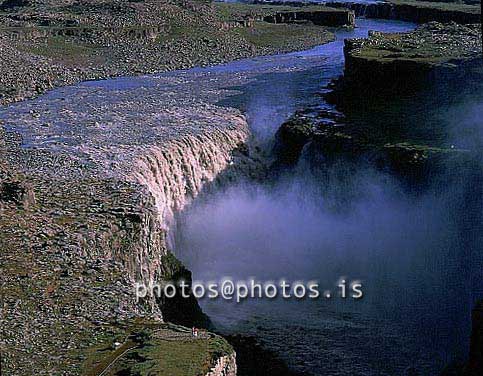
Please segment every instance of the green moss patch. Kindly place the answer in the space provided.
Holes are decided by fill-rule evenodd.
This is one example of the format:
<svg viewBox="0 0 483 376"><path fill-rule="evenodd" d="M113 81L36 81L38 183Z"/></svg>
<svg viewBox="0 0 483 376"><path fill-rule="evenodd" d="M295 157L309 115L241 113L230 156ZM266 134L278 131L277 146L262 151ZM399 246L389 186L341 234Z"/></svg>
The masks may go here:
<svg viewBox="0 0 483 376"><path fill-rule="evenodd" d="M85 64L91 61L94 62L101 63L102 58L100 53L102 49L98 46L83 44L69 37L53 35L55 36L50 36L20 45L20 49L26 52L41 56L54 59L65 64L79 64L80 62Z"/></svg>
<svg viewBox="0 0 483 376"><path fill-rule="evenodd" d="M154 322L138 322L123 328L112 328L112 337L104 337L100 343L88 351L84 367L84 375L94 376L104 372L105 375L163 375L170 376L205 375L220 357L233 354L234 350L223 338L208 332L201 332L198 338L192 337L190 329L177 325Z"/></svg>
<svg viewBox="0 0 483 376"><path fill-rule="evenodd" d="M255 22L253 27L249 28L240 28L233 31L238 34L256 47L263 48L268 48L283 49L288 48L292 43L302 44L306 41L316 41L321 44L333 40L333 34L318 26L287 24L272 24L264 22Z"/></svg>

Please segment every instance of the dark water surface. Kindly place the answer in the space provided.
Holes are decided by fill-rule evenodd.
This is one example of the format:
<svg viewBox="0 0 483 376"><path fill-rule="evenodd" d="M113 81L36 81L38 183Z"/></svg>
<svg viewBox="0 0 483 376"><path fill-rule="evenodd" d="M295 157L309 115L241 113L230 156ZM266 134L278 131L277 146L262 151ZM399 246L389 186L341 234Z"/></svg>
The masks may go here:
<svg viewBox="0 0 483 376"><path fill-rule="evenodd" d="M177 246L177 254L193 272L193 279L203 281L217 281L221 278L269 280L319 280L321 288L333 291L341 278L362 281L364 298L358 301L337 299L289 301L248 300L239 304L222 300L201 300L202 307L221 331L228 334L244 333L256 336L264 346L280 355L294 370L316 375L403 375L415 371L420 375L435 375L451 361L465 358L468 350L470 329L470 312L475 300L483 296L482 210L480 173L448 171L455 178L447 185L439 183L437 187L417 196L407 194L395 179L368 167L339 165L325 172L322 180L315 164L306 158L296 168L267 183L240 182L197 202L184 216ZM331 109L317 93L332 79L343 72L342 38L368 35L367 30L402 31L413 29L414 25L389 21L358 20L359 27L353 31L338 31L337 41L311 50L273 57L246 60L208 69L213 72L263 71L267 66L284 66L283 71L260 74L257 79L238 89L242 93L230 98L222 104L239 107L246 112L255 138L269 150L278 126L295 110L309 106ZM481 148L481 133L477 124L483 109L482 92L472 98L444 108L418 108L419 115L401 119L399 110L393 111L394 123L407 125L385 129L380 118L373 120L392 142L410 137L432 143ZM366 116L363 121L369 128L372 119ZM286 69L291 63L299 67L291 71ZM391 112L385 112L386 119L391 119ZM340 198L345 206L340 210Z"/></svg>

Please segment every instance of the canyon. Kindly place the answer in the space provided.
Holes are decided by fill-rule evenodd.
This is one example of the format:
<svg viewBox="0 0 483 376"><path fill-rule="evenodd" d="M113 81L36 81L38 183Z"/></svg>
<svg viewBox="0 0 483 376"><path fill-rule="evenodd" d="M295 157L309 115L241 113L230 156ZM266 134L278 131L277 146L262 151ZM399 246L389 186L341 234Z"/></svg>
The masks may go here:
<svg viewBox="0 0 483 376"><path fill-rule="evenodd" d="M149 299L136 303L133 294L132 281L148 283L182 277L190 281L192 274L172 253L177 250L178 216L189 212L200 197L207 197L242 179L265 180L269 168L262 141L252 123L256 115L234 104L245 88L272 75L316 73L327 66L332 49L324 50L235 62L228 66L195 69L147 76L88 82L57 88L35 99L4 107L0 111L0 185L2 289L4 300L2 311L2 353L2 365L13 374L77 374L106 369L118 342L123 346L136 346L137 361L122 359L111 372L153 370L160 365L148 359L168 353L184 366L199 358L196 372L212 376L236 374L234 349L222 338L208 332L199 342L192 341L186 329L165 321L190 326L210 327L211 323L193 299L168 303ZM346 75L334 88L335 98L342 98L347 87L357 87L357 80L368 75L376 85L379 81L374 66L411 53L412 37L400 36L394 38L373 32L367 40L345 41ZM475 41L480 35L475 27L432 24L420 28L412 34L417 41L431 35L447 35L451 38L469 37L447 59L437 56L438 66L462 56L471 58L482 45ZM208 46L216 57L172 63L169 69L184 68L259 54L269 50L253 48L240 35L230 34L224 55L217 50L225 42L202 41L201 46ZM281 155L292 155L292 163L298 162L305 146L322 135L306 117L283 124L277 136L298 141L296 146L279 145ZM50 88L76 82L80 79L148 72L160 61L152 60L142 68L126 65L113 72L102 72L98 75L75 75L61 82L49 82L32 93L37 77L25 85L26 92L3 97L4 103L35 96ZM392 159L401 163L403 172L413 162L430 160L435 155L460 154L460 150L447 150L394 144L383 148L395 152ZM478 372L481 367L480 310L475 309L470 365ZM289 11L266 16L265 23L305 20L313 18ZM160 30L149 28L119 37L133 39L149 39ZM346 137L338 131L329 143L354 152L354 146L345 144ZM351 25L354 19L351 11L338 12L336 25ZM312 87L312 102L320 101L313 94L334 77L331 72ZM231 16L215 24L239 32ZM337 111L320 117L325 121L339 122ZM288 105L280 114L285 121L295 109ZM323 29L317 29L326 43L334 37ZM267 138L274 137L279 125L275 120ZM378 53L376 61L365 64L366 55ZM436 58L428 46L428 57L413 56L414 60ZM306 106L308 99L296 99L293 107ZM48 63L29 54L28 59L43 66ZM165 339L175 341L170 350L162 346ZM356 32L361 38L370 26L385 26L371 24ZM398 31L398 24L390 25L383 31ZM343 48L340 38L333 45L334 50ZM387 55L402 46L399 57ZM11 44L4 38L6 49L11 51ZM340 31L344 38L354 31ZM199 5L190 2L186 10ZM243 52L232 55L232 48ZM73 36L84 38L84 32Z"/></svg>

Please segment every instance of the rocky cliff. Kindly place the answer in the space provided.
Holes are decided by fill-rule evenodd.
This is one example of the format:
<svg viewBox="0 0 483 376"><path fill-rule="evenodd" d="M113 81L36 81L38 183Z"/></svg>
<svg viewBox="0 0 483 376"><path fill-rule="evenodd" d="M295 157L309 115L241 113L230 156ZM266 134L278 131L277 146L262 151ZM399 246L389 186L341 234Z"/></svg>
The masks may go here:
<svg viewBox="0 0 483 376"><path fill-rule="evenodd" d="M336 27L345 26L355 26L355 13L351 10L339 7L329 7L315 3L311 3L307 4L299 2L251 2L253 3L224 4L219 4L218 7L229 20L236 20L240 23L244 21L263 21L271 23L311 23L315 25Z"/></svg>
<svg viewBox="0 0 483 376"><path fill-rule="evenodd" d="M368 101L373 97L384 96L389 94L400 95L430 86L434 83L443 83L450 80L457 81L465 75L470 66L479 64L481 57L481 31L479 25L459 25L455 23L443 24L433 22L421 26L411 33L387 34L372 31L367 39L351 39L345 40L344 53L345 59L344 76L335 86L337 90L333 94L338 94L356 97L366 96Z"/></svg>
<svg viewBox="0 0 483 376"><path fill-rule="evenodd" d="M277 164L284 166L293 166L299 161L303 152L305 159L317 158L319 168L323 165L324 169L328 169L332 166L338 166L343 160L345 168L363 169L368 167L391 175L402 182L409 190L424 191L428 186L430 180L439 174L443 174L448 165L460 171L471 170L478 165L471 161L471 155L468 151L446 147L432 146L411 140L402 140L398 142L392 142L388 139L381 139L375 136L378 124L374 124L374 128L361 130L357 125L347 121L340 113L323 111L317 115L312 114L308 117L302 112L297 113L282 125L277 133L277 142L276 149L278 157Z"/></svg>
<svg viewBox="0 0 483 376"><path fill-rule="evenodd" d="M472 318L472 335L471 340L470 355L469 360L466 371L468 376L472 376L481 375L483 372L483 301L480 301L476 306L473 311Z"/></svg>
<svg viewBox="0 0 483 376"><path fill-rule="evenodd" d="M356 2L329 2L325 4L332 7L342 7L353 10L358 17L363 17L381 19L393 19L418 23L424 23L433 21L442 22L448 22L452 21L462 24L480 23L480 7L476 5L457 4L444 2L392 0L387 2L360 3Z"/></svg>
<svg viewBox="0 0 483 376"><path fill-rule="evenodd" d="M215 365L205 376L236 376L237 372L236 358L232 355L226 356L220 358L216 361Z"/></svg>
<svg viewBox="0 0 483 376"><path fill-rule="evenodd" d="M479 25L459 25L455 23L443 24L433 22L421 26L412 32L391 34L371 32L367 38L345 40L344 52L345 58L344 75L329 86L333 89L325 96L339 111L301 111L284 123L278 131L280 162L291 164L296 163L305 146L310 143L312 148L322 151L329 163L331 159L363 160L384 170L390 170L400 176L418 183L450 162L464 165L468 163L466 151L444 145L430 137L434 130L421 130L419 139L415 141L407 138L405 129L412 120L415 125L427 121L410 115L411 107L428 103L432 110L447 107L451 102L452 95L472 90L469 83L481 81L481 34ZM426 112L431 113L429 107Z"/></svg>
<svg viewBox="0 0 483 376"><path fill-rule="evenodd" d="M3 307L1 321L5 335L2 340L2 368L15 375L49 372L79 374L83 363L88 370L94 366L88 355L91 348L107 343L112 346L120 329L130 332L131 322L145 318L174 321L187 325L207 323L194 299L168 302L149 296L138 303L134 294L134 282L159 282L180 277L189 280L191 275L170 252L176 212L183 209L192 199L224 178L229 179L255 165L246 146L249 135L247 124L240 112L212 104L223 96L224 90L204 87L196 76L187 75L146 78L143 84L121 80L114 85L97 83L57 90L38 100L2 109L0 113L2 124L0 216ZM229 359L212 359L217 372L232 367L233 356Z"/></svg>
<svg viewBox="0 0 483 376"><path fill-rule="evenodd" d="M355 26L355 15L353 11L347 10L341 10L339 11L335 10L312 10L290 11L276 12L273 14L265 16L263 20L270 23L285 23L310 22L315 25L324 26L347 26L351 27Z"/></svg>

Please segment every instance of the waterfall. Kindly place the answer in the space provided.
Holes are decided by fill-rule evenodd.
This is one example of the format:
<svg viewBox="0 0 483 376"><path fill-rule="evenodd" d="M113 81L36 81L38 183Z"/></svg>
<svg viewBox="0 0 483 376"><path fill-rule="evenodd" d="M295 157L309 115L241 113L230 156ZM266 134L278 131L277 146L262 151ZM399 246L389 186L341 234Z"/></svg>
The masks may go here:
<svg viewBox="0 0 483 376"><path fill-rule="evenodd" d="M223 171L235 164L234 160L237 149L244 146L248 140L249 134L248 126L244 117L240 116L234 116L226 121L232 121L232 126L197 135L190 135L171 141L165 145L152 147L142 156L137 160L134 170L135 179L147 188L149 192L154 199L157 213L159 217L162 231L166 233L166 246L172 250L174 246L175 215L189 204L208 184L213 182Z"/></svg>

